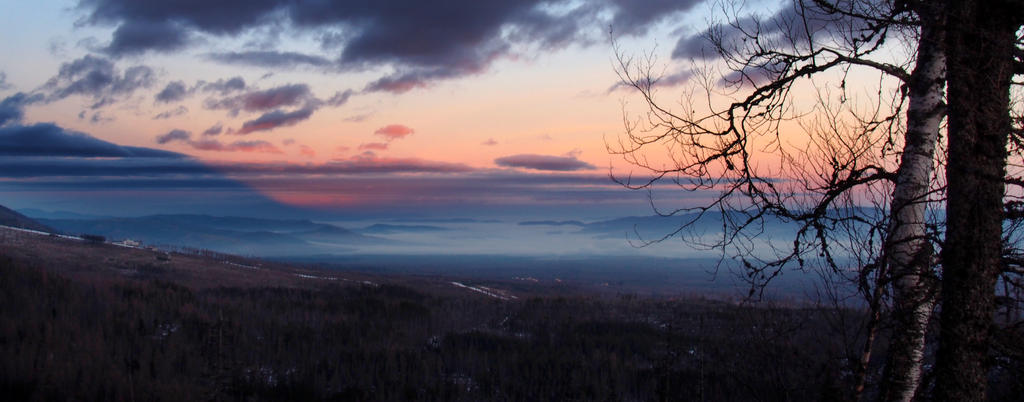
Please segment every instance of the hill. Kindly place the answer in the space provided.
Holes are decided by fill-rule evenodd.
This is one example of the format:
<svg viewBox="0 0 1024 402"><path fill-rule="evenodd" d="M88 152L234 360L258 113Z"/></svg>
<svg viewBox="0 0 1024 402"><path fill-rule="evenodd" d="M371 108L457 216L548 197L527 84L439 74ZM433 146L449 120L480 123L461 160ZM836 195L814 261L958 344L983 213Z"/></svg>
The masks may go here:
<svg viewBox="0 0 1024 402"><path fill-rule="evenodd" d="M13 210L12 210L0 205L0 225L8 226L51 233L55 232L53 229Z"/></svg>
<svg viewBox="0 0 1024 402"><path fill-rule="evenodd" d="M203 215L151 215L142 217L120 218L67 219L42 219L46 224L68 233L88 233L106 236L110 239L131 239L141 241L145 244L182 246L215 250L220 252L261 256L275 255L280 256L308 254L342 250L344 246L383 243L387 240L359 234L337 226L317 223L307 220L282 220L234 217L222 217Z"/></svg>

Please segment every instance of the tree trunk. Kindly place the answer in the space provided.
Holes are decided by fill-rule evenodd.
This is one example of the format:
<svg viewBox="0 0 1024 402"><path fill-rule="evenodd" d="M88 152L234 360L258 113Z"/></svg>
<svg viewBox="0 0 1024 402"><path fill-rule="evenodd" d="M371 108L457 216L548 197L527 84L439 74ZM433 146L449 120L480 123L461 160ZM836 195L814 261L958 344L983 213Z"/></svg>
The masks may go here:
<svg viewBox="0 0 1024 402"><path fill-rule="evenodd" d="M995 284L1000 270L1000 260L1007 139L1011 128L1009 113L1009 94L1019 10L1008 1L951 0L946 2L948 21L946 42L947 48L948 109L947 220L946 241L942 250L943 263L941 323L935 399L945 401L980 401L985 399L989 334L993 320Z"/></svg>
<svg viewBox="0 0 1024 402"><path fill-rule="evenodd" d="M939 10L932 4L925 2L916 11L922 22L917 61L909 83L909 102L905 143L893 193L889 230L886 245L886 262L889 266L894 289L893 315L895 322L882 388L882 399L886 401L912 401L920 384L927 329L935 303L937 279L933 270L933 249L927 236L926 219L927 199L935 164L934 155L941 122L944 115L943 95L945 72L944 34Z"/></svg>

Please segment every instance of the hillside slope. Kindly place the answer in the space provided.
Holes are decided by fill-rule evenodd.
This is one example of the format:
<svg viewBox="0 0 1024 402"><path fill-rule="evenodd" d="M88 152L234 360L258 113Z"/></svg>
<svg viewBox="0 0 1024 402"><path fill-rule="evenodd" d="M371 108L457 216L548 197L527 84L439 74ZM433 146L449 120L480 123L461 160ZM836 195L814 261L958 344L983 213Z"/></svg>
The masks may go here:
<svg viewBox="0 0 1024 402"><path fill-rule="evenodd" d="M15 211L0 205L0 225L15 227L52 233L55 231L51 228Z"/></svg>
<svg viewBox="0 0 1024 402"><path fill-rule="evenodd" d="M139 240L146 244L184 246L237 254L264 256L279 256L337 252L348 246L385 243L384 239L359 234L340 227L303 220L281 220L234 217L220 217L201 215L153 215L140 217L85 219L40 219L44 223L69 233L88 233L102 235L112 239L129 239Z"/></svg>

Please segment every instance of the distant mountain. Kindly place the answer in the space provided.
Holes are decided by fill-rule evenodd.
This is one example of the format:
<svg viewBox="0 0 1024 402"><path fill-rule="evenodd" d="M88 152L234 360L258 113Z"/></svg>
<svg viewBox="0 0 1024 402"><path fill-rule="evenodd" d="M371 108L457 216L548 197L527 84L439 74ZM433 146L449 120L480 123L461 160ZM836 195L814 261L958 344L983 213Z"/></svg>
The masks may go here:
<svg viewBox="0 0 1024 402"><path fill-rule="evenodd" d="M387 240L362 235L336 226L304 220L282 220L236 217L219 217L203 215L152 215L130 218L77 219L47 219L41 221L68 233L86 233L102 235L110 239L133 239L148 244L181 246L207 249L230 253L264 256L275 255L295 255L322 252L333 245L379 244Z"/></svg>
<svg viewBox="0 0 1024 402"><path fill-rule="evenodd" d="M22 208L17 211L33 219L94 219L113 218L110 216L92 215L66 211L49 211L32 208Z"/></svg>
<svg viewBox="0 0 1024 402"><path fill-rule="evenodd" d="M500 223L503 221L492 219L488 219L482 220L470 218L411 218L405 219L401 218L397 218L392 220L394 221L424 223Z"/></svg>
<svg viewBox="0 0 1024 402"><path fill-rule="evenodd" d="M383 235L401 233L419 233L430 232L447 231L451 229L436 226L424 225L403 225L381 224L375 224L359 230L363 233L370 234Z"/></svg>
<svg viewBox="0 0 1024 402"><path fill-rule="evenodd" d="M20 213L0 205L0 225L15 227L52 233L56 231L55 230Z"/></svg>
<svg viewBox="0 0 1024 402"><path fill-rule="evenodd" d="M326 243L354 245L362 245L392 243L390 241L380 238L362 235L351 230L328 224L315 224L319 226L312 230L292 233L296 236L308 241Z"/></svg>
<svg viewBox="0 0 1024 402"><path fill-rule="evenodd" d="M225 217L195 214L169 214L167 215L153 215L142 218L153 218L165 220L172 220L181 224L242 231L260 231L287 232L310 231L326 225L315 223L309 220L300 220L296 219L286 220L228 216Z"/></svg>
<svg viewBox="0 0 1024 402"><path fill-rule="evenodd" d="M626 217L584 224L579 233L591 234L597 237L612 238L636 238L638 234L644 239L649 240L657 239L675 232L683 228L681 233L697 236L712 235L720 234L723 229L723 216L733 216L735 220L740 221L747 219L738 214L732 215L724 215L720 213L707 213L702 216L695 214L688 214L668 217L660 216L654 216ZM774 217L766 217L762 226L752 226L751 229L763 232L769 238L778 235L789 235L797 229L793 223L785 223Z"/></svg>
<svg viewBox="0 0 1024 402"><path fill-rule="evenodd" d="M539 221L525 221L517 223L521 226L578 226L582 227L587 225L581 221L573 220L559 221L547 220L543 220Z"/></svg>

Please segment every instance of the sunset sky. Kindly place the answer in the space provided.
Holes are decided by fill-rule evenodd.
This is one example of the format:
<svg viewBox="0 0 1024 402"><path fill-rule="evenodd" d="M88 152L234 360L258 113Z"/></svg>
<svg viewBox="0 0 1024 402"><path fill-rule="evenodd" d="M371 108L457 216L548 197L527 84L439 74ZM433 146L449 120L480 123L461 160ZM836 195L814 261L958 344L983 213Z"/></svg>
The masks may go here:
<svg viewBox="0 0 1024 402"><path fill-rule="evenodd" d="M0 0L0 155L0 203L13 207L124 215L165 212L195 212L243 215L299 214L299 210L353 214L557 216L596 217L651 213L643 193L627 191L608 180L609 167L626 174L630 169L606 151L606 145L623 134L623 113L642 101L617 84L609 26L621 48L634 53L654 53L665 76L663 92L686 84L686 61L701 53L695 35L707 28L710 5L699 1L604 0L600 1L295 1L261 0L144 2L129 0L36 1ZM779 6L755 4L751 9L770 14Z"/></svg>

